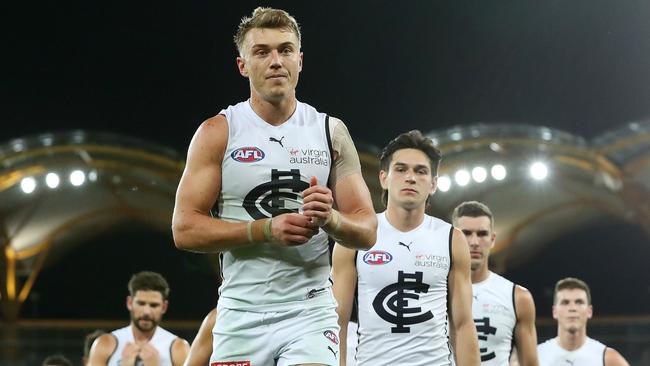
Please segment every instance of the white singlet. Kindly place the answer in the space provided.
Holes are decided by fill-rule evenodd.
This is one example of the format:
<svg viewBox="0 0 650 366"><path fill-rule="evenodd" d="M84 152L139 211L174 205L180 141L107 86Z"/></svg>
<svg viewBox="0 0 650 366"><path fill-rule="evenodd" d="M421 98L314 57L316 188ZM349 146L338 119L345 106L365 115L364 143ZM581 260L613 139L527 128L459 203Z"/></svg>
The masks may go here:
<svg viewBox="0 0 650 366"><path fill-rule="evenodd" d="M514 298L515 284L496 273L489 272L488 279L472 285L473 298L472 309L473 317L477 330L479 348L482 365L496 366L508 365L512 349L514 330L516 323L516 316Z"/></svg>
<svg viewBox="0 0 650 366"><path fill-rule="evenodd" d="M159 354L161 366L171 366L173 365L171 356L172 344L178 337L170 332L158 326L157 326L153 336L149 343L157 349ZM107 366L119 366L121 363L121 353L128 342L135 343L135 342L131 325L115 330L111 333L116 339L118 345L109 359ZM143 365L141 361L137 360L135 366L139 366Z"/></svg>
<svg viewBox="0 0 650 366"><path fill-rule="evenodd" d="M607 347L598 341L587 337L585 343L579 348L573 351L568 351L560 347L557 338L550 339L543 343L538 345L537 350L539 362L540 366L597 366L605 364L604 360Z"/></svg>
<svg viewBox="0 0 650 366"><path fill-rule="evenodd" d="M442 220L426 215L418 227L408 232L402 232L394 228L386 219L385 212L377 215L378 220L377 243L368 251L359 251L356 260L358 276L359 333L356 360L356 365L420 365L435 366L452 364L448 335L448 315L447 311L448 275L452 265L451 256L451 242L453 227Z"/></svg>

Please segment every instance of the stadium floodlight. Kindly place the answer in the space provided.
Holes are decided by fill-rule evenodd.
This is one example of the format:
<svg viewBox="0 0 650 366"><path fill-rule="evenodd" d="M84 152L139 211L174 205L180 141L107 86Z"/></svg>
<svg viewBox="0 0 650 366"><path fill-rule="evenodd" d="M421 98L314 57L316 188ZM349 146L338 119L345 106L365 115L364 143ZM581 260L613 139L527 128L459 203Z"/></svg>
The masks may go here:
<svg viewBox="0 0 650 366"><path fill-rule="evenodd" d="M494 179L499 181L503 180L507 176L507 172L506 168L502 165L501 164L497 164L491 167L491 174Z"/></svg>
<svg viewBox="0 0 650 366"><path fill-rule="evenodd" d="M530 173L533 179L537 180L541 180L545 179L548 175L548 169L547 165L542 162L537 161L539 162L534 162L530 167Z"/></svg>
<svg viewBox="0 0 650 366"><path fill-rule="evenodd" d="M85 181L85 177L86 179L84 172L80 170L76 170L72 172L71 173L69 179L70 179L70 183L74 186L81 186Z"/></svg>
<svg viewBox="0 0 650 366"><path fill-rule="evenodd" d="M437 185L438 189L442 192L447 192L451 187L451 181L449 177L445 175L444 176L440 176L437 180Z"/></svg>
<svg viewBox="0 0 650 366"><path fill-rule="evenodd" d="M470 179L470 173L466 170L462 169L462 170L457 171L454 176L454 178L456 182L459 186L465 186L469 183Z"/></svg>
<svg viewBox="0 0 650 366"><path fill-rule="evenodd" d="M487 177L487 172L485 168L479 166L472 169L472 177L477 183L481 183L485 181Z"/></svg>
<svg viewBox="0 0 650 366"><path fill-rule="evenodd" d="M35 190L36 186L36 180L32 177L26 177L21 180L21 181L20 185L21 189L24 193L29 194L33 192Z"/></svg>
<svg viewBox="0 0 650 366"><path fill-rule="evenodd" d="M59 175L53 172L51 172L46 175L45 180L48 187L53 189L59 186L60 180Z"/></svg>

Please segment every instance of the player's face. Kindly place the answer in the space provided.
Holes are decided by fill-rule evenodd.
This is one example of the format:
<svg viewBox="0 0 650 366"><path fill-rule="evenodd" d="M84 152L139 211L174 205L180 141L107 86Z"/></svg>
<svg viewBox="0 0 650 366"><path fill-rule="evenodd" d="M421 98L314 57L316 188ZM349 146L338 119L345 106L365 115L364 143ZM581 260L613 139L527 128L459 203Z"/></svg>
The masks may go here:
<svg viewBox="0 0 650 366"><path fill-rule="evenodd" d="M592 306L588 304L587 293L581 289L564 289L559 291L556 296L556 302L553 306L553 317L557 320L560 327L568 332L573 333L585 328L588 320L592 317Z"/></svg>
<svg viewBox="0 0 650 366"><path fill-rule="evenodd" d="M380 181L382 188L388 190L388 199L389 205L397 205L409 209L420 207L424 207L427 199L435 190L436 186L436 178L432 177L430 161L426 154L420 150L408 148L395 151L392 156L388 171L380 171Z"/></svg>
<svg viewBox="0 0 650 366"><path fill-rule="evenodd" d="M131 321L134 326L141 331L146 332L153 330L160 322L164 313L166 312L168 303L163 298L162 294L157 291L136 291L135 296L127 296L127 307L130 312Z"/></svg>
<svg viewBox="0 0 650 366"><path fill-rule="evenodd" d="M247 32L243 45L242 55L236 59L241 74L249 79L252 92L264 100L272 103L281 101L286 98L294 95L300 72L302 68L302 54L300 50L297 37L292 31L281 29L255 28Z"/></svg>
<svg viewBox="0 0 650 366"><path fill-rule="evenodd" d="M457 219L457 226L465 235L469 245L471 260L471 269L475 270L487 263L490 251L495 243L496 234L492 231L490 218L486 216L473 217L463 216Z"/></svg>

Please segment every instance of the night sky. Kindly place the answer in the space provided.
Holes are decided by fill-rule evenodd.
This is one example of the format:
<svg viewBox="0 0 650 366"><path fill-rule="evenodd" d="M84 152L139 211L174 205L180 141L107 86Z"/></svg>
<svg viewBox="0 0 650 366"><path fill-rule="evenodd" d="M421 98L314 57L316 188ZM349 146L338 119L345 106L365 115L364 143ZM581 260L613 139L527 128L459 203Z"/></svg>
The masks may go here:
<svg viewBox="0 0 650 366"><path fill-rule="evenodd" d="M16 2L2 6L4 35L2 50L3 73L0 92L0 140L72 129L106 131L134 136L174 148L184 155L191 136L202 121L249 96L248 82L237 73L232 37L240 18L260 4L283 8L295 15L302 27L304 66L297 94L299 99L345 121L355 139L381 146L396 134L415 127L424 131L474 123L522 123L552 127L590 138L633 121L650 118L650 2L644 1L405 1L297 1L293 2L207 1L175 2ZM616 246L589 250L594 238L610 235L613 242L622 226L616 224L587 230L554 244L530 269L514 269L513 279L525 278L526 271L540 274L530 285L543 297L538 308L548 316L548 288L556 280L541 280L550 263L557 263L558 247L578 257L588 255L594 262L622 252L630 258L593 267L584 277L595 282L626 265L650 275L638 258L648 258L648 246L636 247L645 235L637 228L625 228L625 238ZM194 303L169 314L178 318L201 318L210 305ZM66 263L47 269L51 276L37 282L35 291L42 294L64 279L55 276ZM635 313L648 311L640 306L650 300L650 288L638 295L621 285L624 296L642 296L624 312ZM25 305L27 315L51 317L58 312L34 301ZM125 278L112 278L118 298L119 316L124 316L122 306ZM88 301L86 314L90 317L106 316ZM193 269L197 259L189 255L175 257ZM202 283L212 286L213 275L198 269ZM155 264L175 251L146 259ZM605 306L606 313L617 313L621 304ZM63 299L59 316L72 308ZM70 285L70 301L79 290ZM567 274L575 263L562 263ZM571 242L584 243L582 247L570 247ZM215 293L204 290L212 302ZM169 281L182 286L184 279ZM70 257L67 267L78 257Z"/></svg>

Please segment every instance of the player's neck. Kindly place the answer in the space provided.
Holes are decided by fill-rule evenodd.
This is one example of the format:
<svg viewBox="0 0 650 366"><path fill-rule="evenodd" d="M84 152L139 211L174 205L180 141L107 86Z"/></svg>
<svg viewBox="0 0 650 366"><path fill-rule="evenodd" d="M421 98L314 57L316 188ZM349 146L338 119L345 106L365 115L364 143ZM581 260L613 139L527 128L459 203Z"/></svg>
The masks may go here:
<svg viewBox="0 0 650 366"><path fill-rule="evenodd" d="M260 97L255 91L251 91L250 104L251 107L258 116L266 122L274 126L279 126L288 120L295 111L297 105L297 101L295 97L295 92L293 92L291 96L284 98L280 101L276 102L267 101Z"/></svg>
<svg viewBox="0 0 650 366"><path fill-rule="evenodd" d="M151 331L145 332L138 329L135 325L131 324L131 328L134 339L137 344L145 342L149 342L152 338L157 328L158 327L154 327Z"/></svg>
<svg viewBox="0 0 650 366"><path fill-rule="evenodd" d="M575 332L570 332L562 329L558 327L558 341L560 346L565 350L572 351L581 347L586 341L587 337L586 332L586 328L579 329Z"/></svg>
<svg viewBox="0 0 650 366"><path fill-rule="evenodd" d="M472 284L480 283L486 280L489 276L490 272L486 264L482 265L476 269L471 271L471 280Z"/></svg>
<svg viewBox="0 0 650 366"><path fill-rule="evenodd" d="M395 205L391 205L389 202L386 212L386 218L391 225L400 231L405 232L415 229L421 224L424 219L424 207L421 207L412 209L408 209Z"/></svg>

